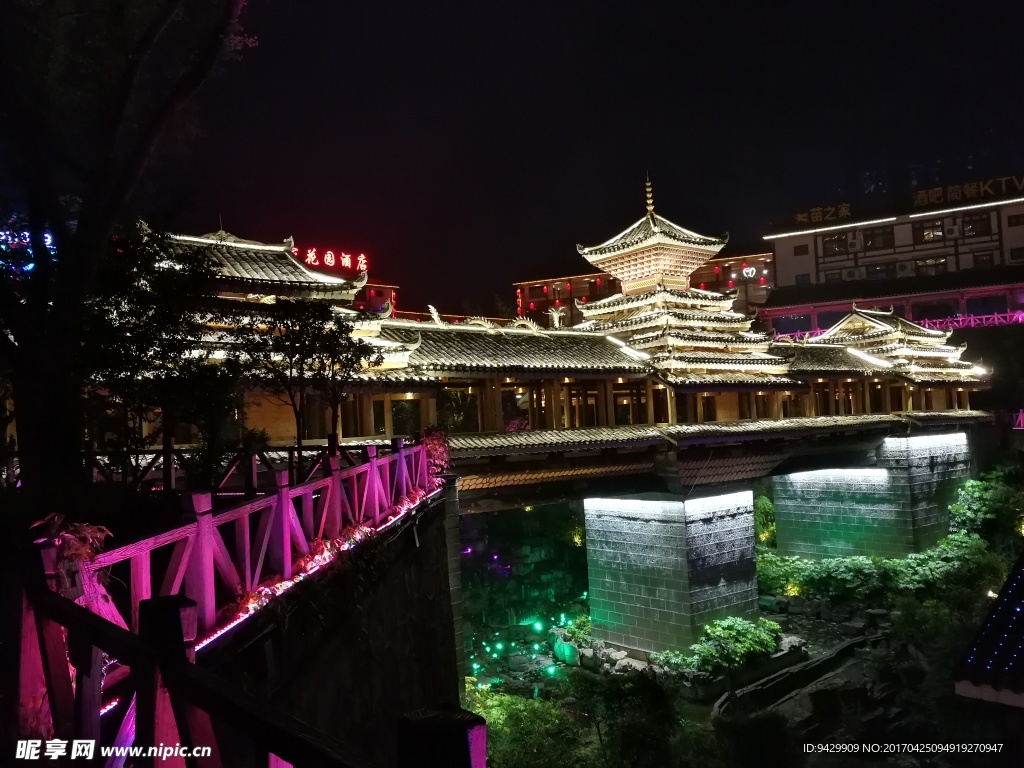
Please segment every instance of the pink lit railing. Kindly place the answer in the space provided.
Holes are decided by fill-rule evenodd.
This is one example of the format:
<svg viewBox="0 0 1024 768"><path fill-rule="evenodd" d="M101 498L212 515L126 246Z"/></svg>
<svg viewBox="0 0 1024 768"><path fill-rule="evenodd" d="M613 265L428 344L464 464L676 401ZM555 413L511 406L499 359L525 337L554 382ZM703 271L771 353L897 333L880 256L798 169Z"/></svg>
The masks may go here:
<svg viewBox="0 0 1024 768"><path fill-rule="evenodd" d="M397 439L394 453L380 458L372 445L366 448L367 462L342 470L338 457L330 457L323 477L290 487L287 470L275 471L275 487L270 494L221 510L213 511L211 493L194 493L185 497L196 520L99 554L93 561L84 561L79 565L85 600L93 611L124 628L128 626L95 578L97 571L127 561L131 570L128 585L131 629L137 632L139 603L153 596L183 592L197 603L199 647L249 616L296 581L314 572L359 540L388 525L434 491L423 446L406 447ZM218 580L229 594L243 597L239 610L218 620L217 587ZM168 566L160 573L155 573L152 552L170 547Z"/></svg>
<svg viewBox="0 0 1024 768"><path fill-rule="evenodd" d="M923 319L913 321L924 327L939 330L952 330L966 328L1000 326L1015 324L1024 324L1024 311L1013 311L1015 312L998 313L979 315L969 314L952 317L930 320Z"/></svg>
<svg viewBox="0 0 1024 768"><path fill-rule="evenodd" d="M812 329L814 330L801 331L785 334L775 334L775 341L784 340L798 341L817 336L824 332L825 329Z"/></svg>

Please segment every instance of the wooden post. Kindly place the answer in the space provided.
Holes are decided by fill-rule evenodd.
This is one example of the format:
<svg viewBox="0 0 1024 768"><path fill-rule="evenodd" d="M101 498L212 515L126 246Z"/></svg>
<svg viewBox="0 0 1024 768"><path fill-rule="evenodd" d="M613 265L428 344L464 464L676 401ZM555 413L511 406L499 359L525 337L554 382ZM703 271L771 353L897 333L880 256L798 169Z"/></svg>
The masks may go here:
<svg viewBox="0 0 1024 768"><path fill-rule="evenodd" d="M694 393L695 403L695 422L699 424L704 422L705 417L704 412L704 401L703 403L704 393L698 392Z"/></svg>
<svg viewBox="0 0 1024 768"><path fill-rule="evenodd" d="M258 488L258 477L259 457L255 454L251 454L246 457L245 466L245 495L250 498L256 495Z"/></svg>
<svg viewBox="0 0 1024 768"><path fill-rule="evenodd" d="M393 420L392 397L390 393L385 393L383 397L384 415L383 413L384 425L384 436L390 439L394 433Z"/></svg>
<svg viewBox="0 0 1024 768"><path fill-rule="evenodd" d="M377 450L375 446L366 446L367 463L366 482L363 507L364 515L368 504L373 513L374 526L379 528L381 515L387 503L384 490L381 486L380 475L377 456Z"/></svg>
<svg viewBox="0 0 1024 768"><path fill-rule="evenodd" d="M455 706L419 710L402 716L398 725L398 768L486 768L486 723L482 717Z"/></svg>
<svg viewBox="0 0 1024 768"><path fill-rule="evenodd" d="M35 624L55 737L67 739L73 731L73 718L74 698L66 654L67 650L63 628L55 622L42 616L37 616ZM48 542L39 548L44 580L50 588L54 587L58 578L57 551L52 542Z"/></svg>
<svg viewBox="0 0 1024 768"><path fill-rule="evenodd" d="M130 560L130 572L131 628L134 633L139 633L139 623L138 606L141 601L150 599L152 590L150 550L144 550L133 556Z"/></svg>
<svg viewBox="0 0 1024 768"><path fill-rule="evenodd" d="M97 740L100 735L100 723L101 689L103 678L103 654L88 638L77 632L68 630L68 659L75 668L74 729L73 734L75 738Z"/></svg>
<svg viewBox="0 0 1024 768"><path fill-rule="evenodd" d="M284 579L290 579L292 575L291 536L290 510L293 506L289 493L289 479L287 470L279 470L274 472L277 489L275 510L269 542L268 551L270 565L280 573Z"/></svg>
<svg viewBox="0 0 1024 768"><path fill-rule="evenodd" d="M891 383L886 379L882 384L882 409L884 413L892 413L891 390Z"/></svg>
<svg viewBox="0 0 1024 768"><path fill-rule="evenodd" d="M832 380L828 380L828 391L826 399L827 401L827 415L832 416L836 414L836 382Z"/></svg>
<svg viewBox="0 0 1024 768"><path fill-rule="evenodd" d="M420 427L421 430L429 426L436 424L437 420L436 409L436 397L425 393L419 397Z"/></svg>
<svg viewBox="0 0 1024 768"><path fill-rule="evenodd" d="M677 418L677 412L676 393L673 387L666 387L667 413L667 418L670 425L678 423Z"/></svg>
<svg viewBox="0 0 1024 768"><path fill-rule="evenodd" d="M616 426L616 405L614 387L614 383L610 379L603 382L606 393L605 400L607 411L606 422L607 426L612 427Z"/></svg>
<svg viewBox="0 0 1024 768"><path fill-rule="evenodd" d="M329 488L330 495L324 511L326 518L324 524L324 537L328 539L337 538L340 534L342 526L342 495L344 491L341 475L340 460L339 456L329 456L328 461L329 471L332 479Z"/></svg>
<svg viewBox="0 0 1024 768"><path fill-rule="evenodd" d="M175 490L176 476L174 458L175 441L173 435L165 431L163 435L162 450L162 474L163 490Z"/></svg>
<svg viewBox="0 0 1024 768"><path fill-rule="evenodd" d="M136 702L136 744L144 745L175 744L191 747L211 747L211 757L196 758L194 764L202 768L212 768L223 764L209 714L171 696L165 681L173 680L175 672L195 660L194 646L197 633L197 605L188 598L178 595L147 600L140 606L140 637L154 650L157 664L144 670L132 670L139 681ZM161 761L158 765L185 766L185 759L172 757ZM144 759L141 765L150 766L155 763L151 757Z"/></svg>
<svg viewBox="0 0 1024 768"><path fill-rule="evenodd" d="M395 464L394 476L392 480L395 490L395 498L407 495L409 491L408 470L406 459L407 452L404 446L404 438L393 438L391 442L392 450L397 456Z"/></svg>
<svg viewBox="0 0 1024 768"><path fill-rule="evenodd" d="M216 598L214 578L214 538L216 534L213 523L211 493L193 493L184 499L196 516L197 529L195 541L186 569L185 578L185 594L198 605L198 625L204 634L215 628L216 610Z"/></svg>
<svg viewBox="0 0 1024 768"><path fill-rule="evenodd" d="M35 617L26 595L23 592L20 596L21 610L20 639L20 651L16 659L13 655L7 658L17 670L18 684L16 701L9 701L17 707L17 737L39 737L45 729L46 724L50 719L50 707L47 694L47 687ZM5 715L10 716L14 712L5 708ZM8 730L7 737L14 738L15 734Z"/></svg>
<svg viewBox="0 0 1024 768"><path fill-rule="evenodd" d="M649 378L645 380L645 396L646 418L646 423L652 426L655 422L654 396L654 390L652 381Z"/></svg>

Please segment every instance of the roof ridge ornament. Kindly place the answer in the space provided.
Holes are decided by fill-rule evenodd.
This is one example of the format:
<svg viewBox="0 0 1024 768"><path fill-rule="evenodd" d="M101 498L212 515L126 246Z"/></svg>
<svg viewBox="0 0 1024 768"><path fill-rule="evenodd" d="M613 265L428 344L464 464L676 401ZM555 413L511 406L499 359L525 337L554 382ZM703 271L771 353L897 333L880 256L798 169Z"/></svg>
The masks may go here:
<svg viewBox="0 0 1024 768"><path fill-rule="evenodd" d="M535 335L543 335L542 329L536 322L529 318L518 318L512 322L512 328L525 328L531 331Z"/></svg>
<svg viewBox="0 0 1024 768"><path fill-rule="evenodd" d="M648 172L646 180L646 210L648 216L653 216L654 212L653 191L652 185Z"/></svg>
<svg viewBox="0 0 1024 768"><path fill-rule="evenodd" d="M439 314L437 309L432 305L428 305L428 309L435 325L440 326L444 326L445 322L441 318Z"/></svg>
<svg viewBox="0 0 1024 768"><path fill-rule="evenodd" d="M561 327L561 321L564 314L564 309L561 307L550 307L547 312L551 319L551 328L557 329Z"/></svg>

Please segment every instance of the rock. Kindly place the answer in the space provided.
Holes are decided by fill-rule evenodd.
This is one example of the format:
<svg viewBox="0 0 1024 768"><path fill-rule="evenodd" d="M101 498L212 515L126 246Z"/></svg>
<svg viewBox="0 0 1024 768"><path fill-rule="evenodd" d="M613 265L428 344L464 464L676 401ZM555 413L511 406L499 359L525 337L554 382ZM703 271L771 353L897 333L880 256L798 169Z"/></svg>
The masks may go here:
<svg viewBox="0 0 1024 768"><path fill-rule="evenodd" d="M524 655L516 655L509 658L509 669L513 672L521 672L526 670L529 664L529 658Z"/></svg>
<svg viewBox="0 0 1024 768"><path fill-rule="evenodd" d="M597 670L599 667L599 661L592 649L581 649L579 653L580 663L581 667L591 670Z"/></svg>
<svg viewBox="0 0 1024 768"><path fill-rule="evenodd" d="M769 611L774 610L776 598L772 596L760 596L758 599L758 605L759 609Z"/></svg>
<svg viewBox="0 0 1024 768"><path fill-rule="evenodd" d="M649 665L645 662L641 661L629 657L625 657L618 660L615 665L614 670L615 674L624 674L633 671L643 671Z"/></svg>
<svg viewBox="0 0 1024 768"><path fill-rule="evenodd" d="M807 600L804 611L806 616L813 618L818 618L820 611L820 600Z"/></svg>
<svg viewBox="0 0 1024 768"><path fill-rule="evenodd" d="M839 629L845 634L849 636L856 636L863 635L865 631L865 622L862 620L850 620L840 624Z"/></svg>
<svg viewBox="0 0 1024 768"><path fill-rule="evenodd" d="M564 662L569 666L581 666L581 652L575 644L570 642L563 645L564 653Z"/></svg>
<svg viewBox="0 0 1024 768"><path fill-rule="evenodd" d="M590 646L595 652L600 652L606 650L607 647L605 641L602 640L592 639Z"/></svg>
<svg viewBox="0 0 1024 768"><path fill-rule="evenodd" d="M787 612L789 604L789 599L780 596L775 598L774 611L777 613L781 613L783 614Z"/></svg>
<svg viewBox="0 0 1024 768"><path fill-rule="evenodd" d="M819 617L825 621L832 621L832 607L828 600L819 600Z"/></svg>
<svg viewBox="0 0 1024 768"><path fill-rule="evenodd" d="M797 595L790 598L789 600L788 613L802 614L805 613L807 601L806 599Z"/></svg>
<svg viewBox="0 0 1024 768"><path fill-rule="evenodd" d="M609 663L605 663L601 665L600 671L605 674L610 674L612 671L612 667Z"/></svg>
<svg viewBox="0 0 1024 768"><path fill-rule="evenodd" d="M808 643L804 638L794 635L790 635L784 634L781 639L776 655L786 652L794 648L803 648Z"/></svg>
<svg viewBox="0 0 1024 768"><path fill-rule="evenodd" d="M566 636L566 633L564 629L560 627L551 627L547 636L547 643L554 649L558 641L563 641Z"/></svg>
<svg viewBox="0 0 1024 768"><path fill-rule="evenodd" d="M611 660L616 663L621 660L627 658L628 654L626 651L613 651L608 654Z"/></svg>
<svg viewBox="0 0 1024 768"><path fill-rule="evenodd" d="M844 607L832 607L831 614L831 620L838 623L844 622L849 620L851 616L851 613L849 609Z"/></svg>

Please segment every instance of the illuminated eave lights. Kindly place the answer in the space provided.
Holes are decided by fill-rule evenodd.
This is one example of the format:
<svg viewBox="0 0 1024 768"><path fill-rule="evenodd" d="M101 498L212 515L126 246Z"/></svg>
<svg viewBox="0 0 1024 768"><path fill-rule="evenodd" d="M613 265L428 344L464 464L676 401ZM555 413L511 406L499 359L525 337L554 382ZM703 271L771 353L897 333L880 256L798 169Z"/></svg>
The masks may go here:
<svg viewBox="0 0 1024 768"><path fill-rule="evenodd" d="M847 353L859 358L875 366L885 368L891 368L893 364L888 361L873 356L853 347L847 347L846 349Z"/></svg>
<svg viewBox="0 0 1024 768"><path fill-rule="evenodd" d="M836 225L811 229L768 235L762 237L763 240L770 240L787 237L815 234L824 232L848 230L860 227L893 222L897 220L897 217L893 216L879 219L841 225Z"/></svg>

